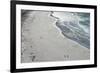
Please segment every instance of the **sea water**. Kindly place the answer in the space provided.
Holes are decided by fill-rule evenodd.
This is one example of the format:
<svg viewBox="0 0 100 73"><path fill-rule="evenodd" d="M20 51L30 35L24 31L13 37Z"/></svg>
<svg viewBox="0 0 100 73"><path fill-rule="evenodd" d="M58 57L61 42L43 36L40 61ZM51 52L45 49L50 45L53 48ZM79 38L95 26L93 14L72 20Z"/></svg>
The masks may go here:
<svg viewBox="0 0 100 73"><path fill-rule="evenodd" d="M90 13L75 12L56 12L52 11L51 16L52 16L58 19L56 23L56 25L61 31L64 36L74 41L87 48L90 49Z"/></svg>

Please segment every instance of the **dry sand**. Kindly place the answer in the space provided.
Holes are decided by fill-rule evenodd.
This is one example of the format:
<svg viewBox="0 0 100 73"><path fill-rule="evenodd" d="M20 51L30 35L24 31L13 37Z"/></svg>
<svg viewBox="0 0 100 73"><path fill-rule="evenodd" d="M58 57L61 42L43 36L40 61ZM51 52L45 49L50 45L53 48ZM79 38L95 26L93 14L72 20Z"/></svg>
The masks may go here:
<svg viewBox="0 0 100 73"><path fill-rule="evenodd" d="M55 24L57 20L58 19L54 19L56 18L50 16L50 12L45 12L33 11L29 13L27 19L22 22L22 52L21 61L22 63L29 62L41 62L54 61L58 61L75 60L85 60L90 58L90 50L80 45L74 41L69 39L62 35L62 34L58 27L57 28Z"/></svg>

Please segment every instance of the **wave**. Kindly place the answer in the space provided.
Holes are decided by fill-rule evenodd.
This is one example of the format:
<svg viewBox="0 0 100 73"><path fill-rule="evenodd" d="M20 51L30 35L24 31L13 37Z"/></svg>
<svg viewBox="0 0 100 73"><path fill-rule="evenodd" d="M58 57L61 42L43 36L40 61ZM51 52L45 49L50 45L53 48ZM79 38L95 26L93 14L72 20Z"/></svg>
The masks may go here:
<svg viewBox="0 0 100 73"><path fill-rule="evenodd" d="M58 19L56 23L56 25L61 31L64 36L76 42L85 47L89 49L90 47L90 14L88 13L72 12L52 12L52 16Z"/></svg>

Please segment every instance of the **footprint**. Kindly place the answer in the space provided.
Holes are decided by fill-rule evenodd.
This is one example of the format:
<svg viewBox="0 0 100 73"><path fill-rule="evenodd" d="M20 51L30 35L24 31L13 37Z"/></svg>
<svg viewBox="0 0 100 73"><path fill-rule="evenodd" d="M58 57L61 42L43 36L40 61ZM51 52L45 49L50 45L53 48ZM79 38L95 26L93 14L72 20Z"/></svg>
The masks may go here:
<svg viewBox="0 0 100 73"><path fill-rule="evenodd" d="M64 55L65 60L66 59L69 59L69 55Z"/></svg>

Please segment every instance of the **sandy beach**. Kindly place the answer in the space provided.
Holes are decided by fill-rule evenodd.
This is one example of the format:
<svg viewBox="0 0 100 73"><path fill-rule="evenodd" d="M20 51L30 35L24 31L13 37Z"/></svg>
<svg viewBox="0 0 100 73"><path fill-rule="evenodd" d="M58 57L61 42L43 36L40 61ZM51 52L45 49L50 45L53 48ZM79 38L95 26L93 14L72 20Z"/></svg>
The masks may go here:
<svg viewBox="0 0 100 73"><path fill-rule="evenodd" d="M59 61L76 60L85 60L90 59L90 50L87 48L83 46L82 46L76 42L72 40L67 38L62 34L60 30L56 25L57 19L51 16L50 17L51 12L46 12L33 11L29 12L26 16L27 18L23 20L22 21L22 40L21 44L22 42L21 51L22 49L21 54L21 61L22 63L39 62L55 61Z"/></svg>

